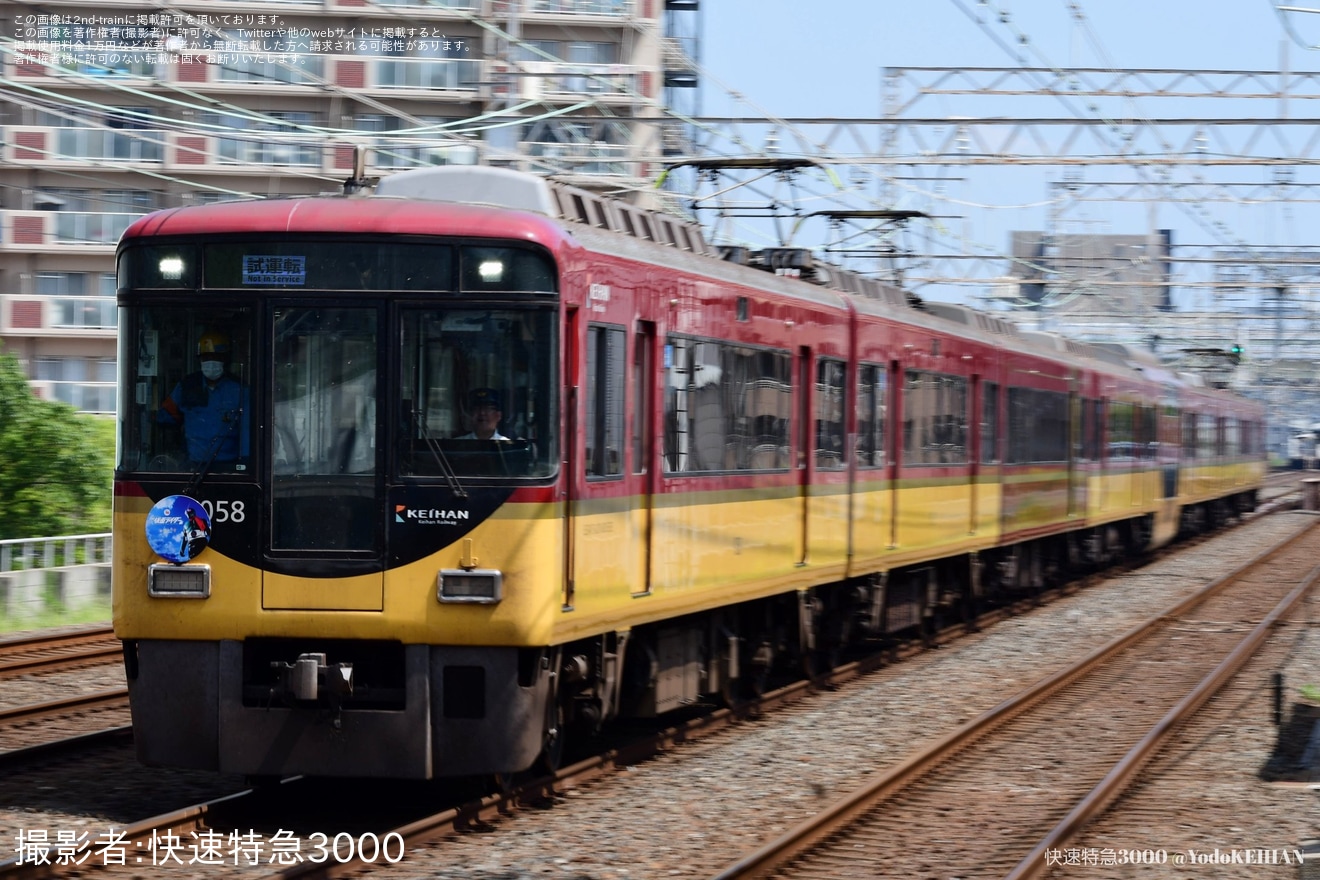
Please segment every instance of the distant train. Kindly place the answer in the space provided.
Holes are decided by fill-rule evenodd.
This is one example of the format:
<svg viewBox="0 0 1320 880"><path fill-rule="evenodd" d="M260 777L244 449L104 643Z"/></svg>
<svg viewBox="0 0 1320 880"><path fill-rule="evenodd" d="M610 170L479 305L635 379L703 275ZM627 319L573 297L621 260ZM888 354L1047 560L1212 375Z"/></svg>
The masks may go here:
<svg viewBox="0 0 1320 880"><path fill-rule="evenodd" d="M265 776L293 774L419 778L510 772L558 760L569 732L758 690L773 672L932 623L1251 510L1265 467L1261 406L1175 375L1124 350L1026 333L983 313L921 303L886 285L777 249L721 261L694 225L532 176L491 168L442 168L395 174L367 194L227 203L157 212L131 225L118 247L120 411L115 491L114 623L125 650L137 754L144 763Z"/></svg>
<svg viewBox="0 0 1320 880"><path fill-rule="evenodd" d="M1320 425L1312 425L1308 427L1294 424L1288 436L1286 448L1286 455L1289 467L1293 469L1315 469L1320 461Z"/></svg>

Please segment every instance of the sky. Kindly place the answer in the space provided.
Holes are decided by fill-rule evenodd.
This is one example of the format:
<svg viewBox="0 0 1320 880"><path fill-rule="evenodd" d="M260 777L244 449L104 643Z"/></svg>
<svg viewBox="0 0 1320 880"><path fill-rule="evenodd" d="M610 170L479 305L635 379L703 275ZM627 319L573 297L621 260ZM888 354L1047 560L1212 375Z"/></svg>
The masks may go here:
<svg viewBox="0 0 1320 880"><path fill-rule="evenodd" d="M1320 71L1320 13L1282 12L1266 0L899 0L706 0L701 5L700 62L704 72L700 111L703 116L876 118L882 114L882 68L930 67L1059 68ZM1088 164L1084 167L917 169L906 174L948 178L935 186L923 182L896 189L882 206L874 184L866 185L871 206L920 209L940 218L905 234L904 247L929 253L1006 253L1010 231L1020 229L1143 235L1153 228L1172 228L1175 245L1306 246L1320 216L1312 205L1278 198L1180 206L1142 197L1121 205L1090 201L1059 205L1058 186L1068 175L1084 181L1113 180L1140 172ZM1102 98L1080 112L1123 120L1181 117L1320 117L1312 101L1204 101ZM981 100L948 96L922 99L920 117L1070 117L1057 98ZM1278 181L1279 168L1251 166L1234 168L1185 168L1174 172L1178 182L1215 181L1260 185ZM1311 127L1276 127L1287 143L1270 155L1308 153ZM1298 183L1320 180L1309 168L1289 165L1285 173ZM748 128L743 153L765 143L765 129ZM745 236L770 235L747 222L740 224ZM1167 129L1178 138L1188 137L1190 128ZM1297 4L1320 8L1320 0L1292 0ZM1196 307L1198 294L1189 294L1185 307ZM741 152L726 143L725 153Z"/></svg>
<svg viewBox="0 0 1320 880"><path fill-rule="evenodd" d="M881 67L1015 66L1016 60L1000 44L1020 33L1056 67L1231 69L1277 70L1286 36L1274 3L1262 0L990 0L854 0L706 0L702 3L703 31L701 62L714 79L708 86L704 109L713 115L731 109L714 81L720 82L782 116L865 115L879 112ZM1286 14L1304 42L1320 43L1320 15ZM1320 67L1316 54L1292 43L1288 49L1294 69ZM982 29L964 9L996 25ZM1320 8L1316 0L1295 0L1295 5ZM1008 26L998 22L1000 11L1008 12ZM1041 65L1040 57L1026 53L1034 66Z"/></svg>

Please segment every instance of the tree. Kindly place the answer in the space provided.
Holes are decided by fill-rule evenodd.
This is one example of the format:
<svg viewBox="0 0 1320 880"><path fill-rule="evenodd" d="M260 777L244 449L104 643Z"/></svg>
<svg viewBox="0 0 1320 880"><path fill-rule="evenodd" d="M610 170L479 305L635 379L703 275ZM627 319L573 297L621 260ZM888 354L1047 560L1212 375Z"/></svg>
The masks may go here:
<svg viewBox="0 0 1320 880"><path fill-rule="evenodd" d="M113 448L107 452L103 431L98 431L86 417L81 417L67 404L41 400L33 395L17 358L0 350L0 539L78 534L107 530L108 521L102 521L111 495Z"/></svg>

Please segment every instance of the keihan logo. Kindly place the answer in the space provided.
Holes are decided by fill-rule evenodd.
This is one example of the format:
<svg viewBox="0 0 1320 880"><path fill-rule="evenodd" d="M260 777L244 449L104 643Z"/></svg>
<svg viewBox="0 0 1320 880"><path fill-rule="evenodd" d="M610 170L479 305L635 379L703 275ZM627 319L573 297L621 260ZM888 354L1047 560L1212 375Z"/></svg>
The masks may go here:
<svg viewBox="0 0 1320 880"><path fill-rule="evenodd" d="M470 518L470 511L464 510L429 509L418 509L410 508L405 505L396 505L395 510L396 522L405 523L410 521L424 524L428 524L440 521L451 521L466 520Z"/></svg>

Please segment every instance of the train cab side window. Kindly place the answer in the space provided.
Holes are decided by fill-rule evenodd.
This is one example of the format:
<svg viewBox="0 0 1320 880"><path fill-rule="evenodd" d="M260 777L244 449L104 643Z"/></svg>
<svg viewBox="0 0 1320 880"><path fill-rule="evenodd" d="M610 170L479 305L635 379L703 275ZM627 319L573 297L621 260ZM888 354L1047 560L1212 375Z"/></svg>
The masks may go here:
<svg viewBox="0 0 1320 880"><path fill-rule="evenodd" d="M880 467L885 464L886 454L885 443L887 372L883 366L864 364L859 367L857 394L858 433L857 446L857 459L859 467Z"/></svg>
<svg viewBox="0 0 1320 880"><path fill-rule="evenodd" d="M588 477L607 477L622 475L623 467L625 368L625 331L621 328L592 325L587 329L587 352L584 437L585 471Z"/></svg>
<svg viewBox="0 0 1320 880"><path fill-rule="evenodd" d="M823 358L817 360L816 399L816 467L820 469L841 469L846 465L844 411L846 366L843 361Z"/></svg>

